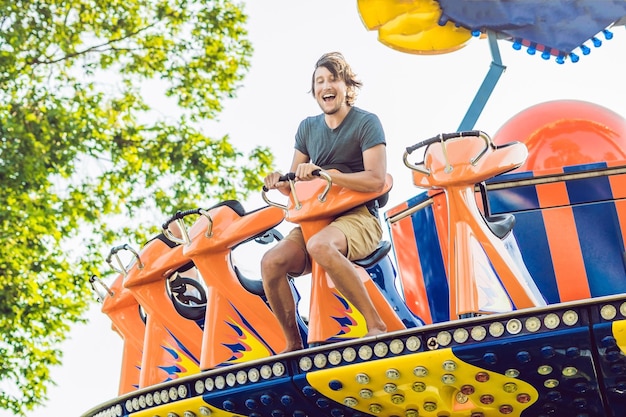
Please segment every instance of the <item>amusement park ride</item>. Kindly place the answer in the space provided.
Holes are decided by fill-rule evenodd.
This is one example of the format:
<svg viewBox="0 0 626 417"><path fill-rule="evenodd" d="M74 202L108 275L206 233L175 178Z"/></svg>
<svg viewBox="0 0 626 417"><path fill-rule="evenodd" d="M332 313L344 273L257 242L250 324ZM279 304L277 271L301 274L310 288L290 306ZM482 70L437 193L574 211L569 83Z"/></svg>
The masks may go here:
<svg viewBox="0 0 626 417"><path fill-rule="evenodd" d="M259 251L281 237L275 227L284 221L301 224L306 238L338 213L379 196L336 187L322 171L320 180L293 183L288 205L277 204L263 191L267 206L247 213L237 201L225 201L212 207L178 212L163 224L163 232L137 251L126 244L112 249L107 260L119 274L109 288L94 276L91 283L101 296L103 309L124 341L119 396L84 413L82 417L240 417L367 417L492 417L506 415L528 417L626 417L626 227L620 226L626 219L626 120L606 108L586 102L567 100L539 104L516 115L492 137L473 126L503 69L498 50L499 40L564 65L575 63L594 45L612 37L611 29L624 25L626 2L615 0L530 0L524 1L400 0L358 0L358 10L366 29L379 31L379 41L399 51L422 54L455 52L473 37L487 38L494 62L457 131L442 133L406 148L403 159L418 194L383 214L392 242L383 242L372 255L353 264L389 328L386 334L367 338L363 316L335 288L318 265L313 267L310 313L298 322L308 348L283 354L285 342L257 277L248 277L232 262L232 251L244 243L256 245ZM385 192L393 185L389 176ZM122 262L122 253L133 259Z"/></svg>

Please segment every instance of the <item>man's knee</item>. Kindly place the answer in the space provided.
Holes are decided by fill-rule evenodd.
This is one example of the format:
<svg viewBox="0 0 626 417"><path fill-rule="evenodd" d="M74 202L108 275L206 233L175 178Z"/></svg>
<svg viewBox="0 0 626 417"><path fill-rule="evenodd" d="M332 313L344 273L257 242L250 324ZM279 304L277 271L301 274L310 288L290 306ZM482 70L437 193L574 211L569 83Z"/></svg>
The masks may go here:
<svg viewBox="0 0 626 417"><path fill-rule="evenodd" d="M284 256L281 253L275 246L264 254L261 260L261 267L262 271L267 272L274 271L281 268L281 266L284 266L285 262Z"/></svg>
<svg viewBox="0 0 626 417"><path fill-rule="evenodd" d="M276 246L265 253L261 260L261 268L264 279L270 279L280 277L284 277L288 274L300 269L304 269L305 260L304 251L291 242L283 241Z"/></svg>
<svg viewBox="0 0 626 417"><path fill-rule="evenodd" d="M324 229L310 238L307 243L307 251L313 258L320 257L329 256L338 252L345 256L347 252L347 238L340 229L331 226Z"/></svg>
<svg viewBox="0 0 626 417"><path fill-rule="evenodd" d="M334 242L326 237L315 235L307 242L307 250L312 258L319 262L323 262L323 260L337 253L339 253L345 256L345 254L336 242Z"/></svg>
<svg viewBox="0 0 626 417"><path fill-rule="evenodd" d="M316 235L309 239L306 245L307 252L309 253L311 257L316 258L323 254L324 252L328 250L328 243L321 239Z"/></svg>

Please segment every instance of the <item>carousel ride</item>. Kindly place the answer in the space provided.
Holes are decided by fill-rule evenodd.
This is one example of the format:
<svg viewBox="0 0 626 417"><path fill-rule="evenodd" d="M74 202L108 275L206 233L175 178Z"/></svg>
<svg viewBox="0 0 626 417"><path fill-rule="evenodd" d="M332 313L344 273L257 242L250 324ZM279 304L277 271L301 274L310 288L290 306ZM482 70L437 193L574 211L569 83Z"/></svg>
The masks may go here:
<svg viewBox="0 0 626 417"><path fill-rule="evenodd" d="M626 3L619 1L558 1L358 0L358 10L366 29L378 31L380 42L400 51L421 54L447 53L457 50L475 37L487 38L492 51L493 63L457 131L440 134L407 147L402 159L414 182L416 195L383 213L391 241L382 243L373 254L353 264L389 328L388 334L367 338L363 316L336 290L320 266L313 265L310 313L298 321L307 348L281 355L285 342L265 297L258 277L250 277L233 262L232 252L245 244L260 252L283 236L275 229L283 221L302 225L306 237L327 223L334 215L379 196L338 188L322 172L319 180L292 184L288 205L278 204L263 190L266 206L248 213L238 201L224 201L212 207L180 211L162 223L163 232L137 250L125 244L111 249L107 261L118 275L109 287L96 277L91 280L102 301L102 309L124 341L118 396L85 412L83 417L192 417L196 416L253 417L358 416L415 417L575 416L579 417L626 416L626 261L624 244L626 213L626 119L601 106L572 99L539 104L514 116L492 137L473 126L504 67L499 60L498 41L560 63L575 63L592 46L597 47L626 16ZM384 193L394 185L389 176ZM293 286L295 301L302 298Z"/></svg>

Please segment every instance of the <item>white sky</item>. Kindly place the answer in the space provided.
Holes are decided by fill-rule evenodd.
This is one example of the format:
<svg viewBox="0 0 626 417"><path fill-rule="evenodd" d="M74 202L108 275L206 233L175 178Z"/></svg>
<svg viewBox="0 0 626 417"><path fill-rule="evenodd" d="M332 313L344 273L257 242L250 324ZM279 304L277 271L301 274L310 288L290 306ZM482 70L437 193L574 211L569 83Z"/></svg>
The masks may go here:
<svg viewBox="0 0 626 417"><path fill-rule="evenodd" d="M325 52L342 51L364 85L356 104L380 117L386 132L388 151L388 167L395 183L387 210L419 193L412 185L410 171L402 164L402 155L405 147L442 132L451 132L456 130L489 68L491 59L487 40L472 39L465 48L450 54L434 56L409 55L392 50L379 43L375 32L368 32L362 24L354 0L319 0L315 1L265 0L247 2L246 10L250 17L248 29L255 51L251 69L237 98L228 102L219 122L208 125L208 133L216 137L227 133L238 148L245 150L259 144L269 145L274 152L277 165L282 170L288 169L293 151L293 139L298 123L306 116L319 113L319 109L308 91L314 63ZM568 61L563 66L513 49L510 42L499 41L503 62L507 68L475 127L492 135L510 118L520 111L538 103L559 99L580 99L600 104L626 117L626 84L622 78L626 71L626 35L624 27L614 28L615 37L574 64ZM51 399L47 405L31 413L28 417L59 416L77 416L98 404L115 397L117 393L122 341L110 328L110 322L95 304L88 316L91 323L74 327L64 346L63 366L52 370L52 376L58 385L49 391ZM249 211L262 205L258 196L243 204ZM167 102L159 102L162 115L172 111ZM0 411L0 417L11 415ZM110 248L103 248L104 257Z"/></svg>

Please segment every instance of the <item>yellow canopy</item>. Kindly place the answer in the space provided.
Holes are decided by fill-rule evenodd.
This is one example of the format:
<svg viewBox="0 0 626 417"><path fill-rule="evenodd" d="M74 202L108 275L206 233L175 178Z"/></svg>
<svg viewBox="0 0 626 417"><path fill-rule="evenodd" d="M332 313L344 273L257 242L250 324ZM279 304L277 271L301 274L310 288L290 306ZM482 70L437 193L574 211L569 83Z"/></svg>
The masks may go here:
<svg viewBox="0 0 626 417"><path fill-rule="evenodd" d="M378 30L380 42L389 47L404 52L418 54L441 54L451 52L463 47L472 36L469 30L455 26L451 21L442 26L438 22L441 15L441 9L438 2L434 0L357 0L359 13L364 24L368 30Z"/></svg>

